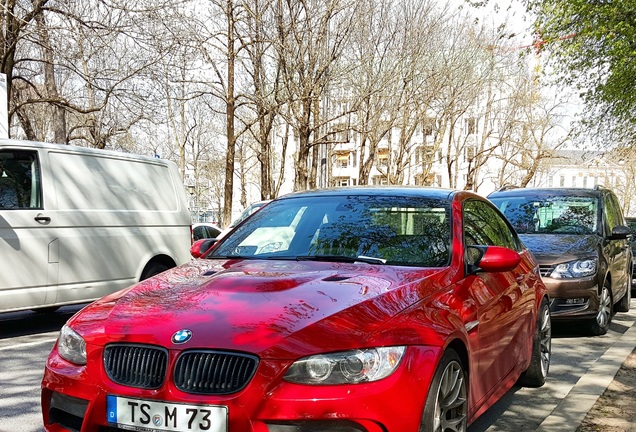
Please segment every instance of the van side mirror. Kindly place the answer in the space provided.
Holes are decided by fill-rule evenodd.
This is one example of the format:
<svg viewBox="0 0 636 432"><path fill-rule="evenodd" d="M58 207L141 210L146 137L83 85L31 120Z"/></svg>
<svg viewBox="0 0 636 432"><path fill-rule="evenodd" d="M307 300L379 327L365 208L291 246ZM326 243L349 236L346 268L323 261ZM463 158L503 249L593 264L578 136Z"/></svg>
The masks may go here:
<svg viewBox="0 0 636 432"><path fill-rule="evenodd" d="M627 239L630 234L631 236L631 231L627 226L621 225L619 226L615 226L612 230L610 237L610 239L614 240L623 239Z"/></svg>

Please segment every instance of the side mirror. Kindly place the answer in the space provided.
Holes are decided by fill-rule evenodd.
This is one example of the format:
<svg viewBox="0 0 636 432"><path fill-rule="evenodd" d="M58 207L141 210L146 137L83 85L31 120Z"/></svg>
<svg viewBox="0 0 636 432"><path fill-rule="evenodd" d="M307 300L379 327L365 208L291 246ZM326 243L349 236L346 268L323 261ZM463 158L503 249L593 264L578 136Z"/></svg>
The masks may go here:
<svg viewBox="0 0 636 432"><path fill-rule="evenodd" d="M196 259L201 257L205 255L214 245L218 240L215 238L208 238L206 239L202 239L195 241L192 245L190 249L190 253L192 257Z"/></svg>
<svg viewBox="0 0 636 432"><path fill-rule="evenodd" d="M487 272L501 272L510 271L516 268L522 260L518 252L511 249L499 246L468 246L469 254L475 258L473 262L468 265L472 272L479 270Z"/></svg>
<svg viewBox="0 0 636 432"><path fill-rule="evenodd" d="M610 239L627 239L630 234L631 236L631 230L626 226L621 225L619 226L615 226L612 230L611 234Z"/></svg>

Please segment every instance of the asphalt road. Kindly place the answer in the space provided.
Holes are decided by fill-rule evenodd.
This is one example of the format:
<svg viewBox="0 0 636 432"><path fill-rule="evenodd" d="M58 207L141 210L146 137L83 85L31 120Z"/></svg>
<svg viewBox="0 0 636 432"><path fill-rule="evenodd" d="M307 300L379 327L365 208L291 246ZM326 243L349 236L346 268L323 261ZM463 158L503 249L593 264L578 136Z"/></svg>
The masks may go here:
<svg viewBox="0 0 636 432"><path fill-rule="evenodd" d="M582 334L579 326L555 326L553 337L553 354L549 377L545 386L537 389L514 387L494 406L469 427L469 432L496 431L517 432L536 431L579 380L597 361L636 321L636 300L632 300L631 312L615 315L609 334L599 337L588 337ZM32 312L0 314L0 432L42 432L39 397L41 380L45 360L56 338L59 328L79 307L66 307L55 313L37 314ZM571 430L575 430L577 425L572 425Z"/></svg>

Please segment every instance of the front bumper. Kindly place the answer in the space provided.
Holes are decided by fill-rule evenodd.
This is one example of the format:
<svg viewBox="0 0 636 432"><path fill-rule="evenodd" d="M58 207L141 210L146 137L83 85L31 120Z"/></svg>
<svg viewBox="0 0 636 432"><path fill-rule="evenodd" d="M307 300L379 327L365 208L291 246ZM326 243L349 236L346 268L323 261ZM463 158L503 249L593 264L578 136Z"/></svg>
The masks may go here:
<svg viewBox="0 0 636 432"><path fill-rule="evenodd" d="M598 312L600 304L599 289L597 275L591 277L571 279L557 279L543 276L542 279L548 290L551 301L550 307L552 320L575 320L595 317Z"/></svg>
<svg viewBox="0 0 636 432"><path fill-rule="evenodd" d="M228 408L227 432L323 432L327 431L350 432L417 431L420 425L425 399L441 349L433 347L408 347L400 365L390 377L371 383L348 385L316 386L292 384L281 379L290 363L262 359L255 375L244 390L228 395L205 395L184 393L174 386L170 367L165 383L158 389L146 390L118 385L108 378L103 367L103 349L87 346L88 366L74 365L60 358L55 347L47 362L42 385L42 409L45 430L49 432L113 432L122 430L106 421L106 396L111 395L176 403L222 405ZM170 352L172 362L178 353Z"/></svg>

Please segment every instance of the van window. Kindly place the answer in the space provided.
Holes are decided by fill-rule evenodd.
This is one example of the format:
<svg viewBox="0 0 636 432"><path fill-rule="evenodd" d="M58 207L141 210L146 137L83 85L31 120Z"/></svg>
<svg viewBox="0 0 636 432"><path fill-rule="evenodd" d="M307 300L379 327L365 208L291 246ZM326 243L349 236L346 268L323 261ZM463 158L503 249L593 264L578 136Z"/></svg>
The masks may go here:
<svg viewBox="0 0 636 432"><path fill-rule="evenodd" d="M0 209L37 209L41 208L41 192L40 169L36 152L13 150L0 151Z"/></svg>
<svg viewBox="0 0 636 432"><path fill-rule="evenodd" d="M50 153L50 159L55 181L59 210L81 209L86 210L170 211L177 211L179 200L167 166L158 164L128 160L72 154Z"/></svg>

